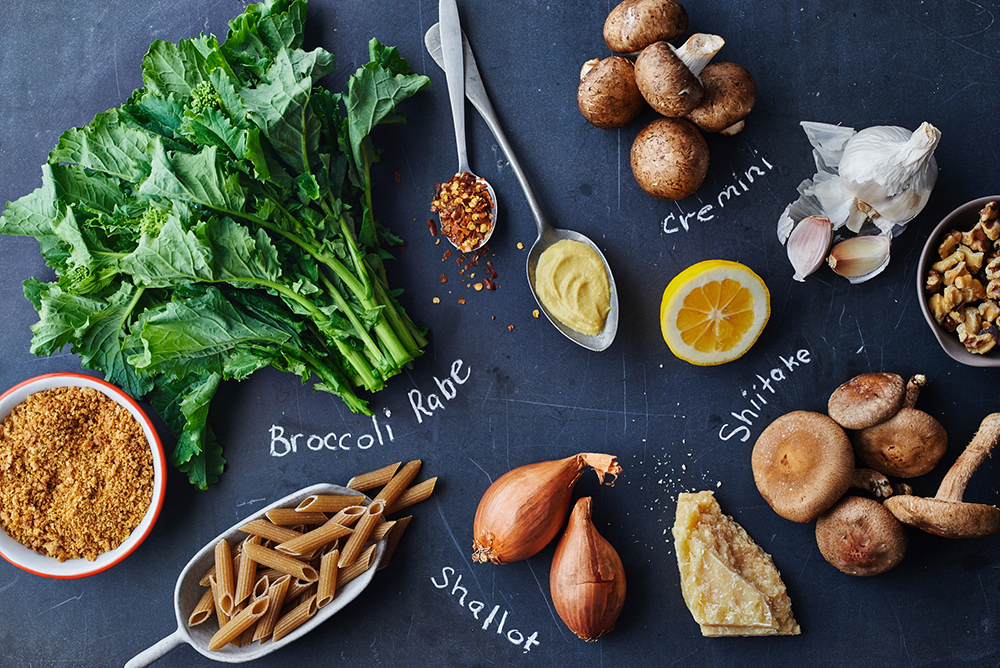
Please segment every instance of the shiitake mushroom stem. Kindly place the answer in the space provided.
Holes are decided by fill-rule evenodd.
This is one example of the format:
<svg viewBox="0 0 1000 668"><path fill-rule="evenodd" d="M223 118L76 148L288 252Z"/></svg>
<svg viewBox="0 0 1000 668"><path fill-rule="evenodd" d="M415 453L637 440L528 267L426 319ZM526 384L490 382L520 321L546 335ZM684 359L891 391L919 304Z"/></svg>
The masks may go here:
<svg viewBox="0 0 1000 668"><path fill-rule="evenodd" d="M851 487L867 491L872 494L877 498L887 498L893 494L894 490L893 486L886 476L879 472L868 468L859 468L854 470Z"/></svg>
<svg viewBox="0 0 1000 668"><path fill-rule="evenodd" d="M964 493L970 477L1000 442L1000 413L993 413L984 418L975 436L945 476L934 498L929 499L908 495L894 496L886 501L886 507L901 521L942 537L953 538L981 537L991 535L1000 531L1000 509L994 506L964 502Z"/></svg>
<svg viewBox="0 0 1000 668"><path fill-rule="evenodd" d="M923 374L914 374L908 381L906 386L905 395L902 406L909 408L914 408L921 389L926 385L927 379Z"/></svg>

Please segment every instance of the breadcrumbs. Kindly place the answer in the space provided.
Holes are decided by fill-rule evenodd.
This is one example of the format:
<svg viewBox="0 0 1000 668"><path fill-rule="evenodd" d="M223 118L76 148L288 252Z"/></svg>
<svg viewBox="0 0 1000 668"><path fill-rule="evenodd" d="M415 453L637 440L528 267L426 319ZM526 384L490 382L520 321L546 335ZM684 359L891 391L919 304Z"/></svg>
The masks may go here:
<svg viewBox="0 0 1000 668"><path fill-rule="evenodd" d="M80 387L63 387L32 394L0 424L0 525L12 538L38 552L62 560L80 558L91 560L123 543L142 520L151 502L153 483L152 453L140 423L124 408L96 389Z"/></svg>

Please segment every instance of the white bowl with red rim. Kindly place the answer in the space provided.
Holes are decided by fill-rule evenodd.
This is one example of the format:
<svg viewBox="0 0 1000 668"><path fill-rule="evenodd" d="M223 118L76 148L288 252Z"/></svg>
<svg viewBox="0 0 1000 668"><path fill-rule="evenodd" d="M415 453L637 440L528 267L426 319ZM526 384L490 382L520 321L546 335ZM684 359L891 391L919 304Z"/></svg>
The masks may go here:
<svg viewBox="0 0 1000 668"><path fill-rule="evenodd" d="M52 373L31 378L9 389L0 396L0 422L7 418L16 406L22 403L29 395L46 390L63 387L87 387L101 392L129 411L142 427L152 454L154 474L153 489L150 504L140 523L120 546L98 556L96 560L71 559L61 562L56 559L34 551L13 539L0 528L0 557L21 569L37 575L59 579L81 578L102 572L122 561L140 545L150 532L162 508L166 484L166 462L161 441L148 416L134 399L115 386L101 379L78 373Z"/></svg>

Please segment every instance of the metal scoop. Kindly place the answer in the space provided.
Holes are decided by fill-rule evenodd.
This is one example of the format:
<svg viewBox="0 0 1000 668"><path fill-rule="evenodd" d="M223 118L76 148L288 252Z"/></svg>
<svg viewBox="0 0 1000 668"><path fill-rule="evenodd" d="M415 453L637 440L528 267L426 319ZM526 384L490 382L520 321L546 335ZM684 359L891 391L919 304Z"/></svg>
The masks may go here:
<svg viewBox="0 0 1000 668"><path fill-rule="evenodd" d="M511 166L523 190L537 225L538 235L528 254L527 271L529 285L541 310L555 327L572 341L590 350L600 351L609 347L617 334L619 306L616 287L612 272L601 250L586 236L571 230L555 228L548 224L533 191L500 126L485 89L471 47L463 33L462 37L465 78L464 83L465 94L486 122ZM545 249L564 239L579 241L591 247L601 259L607 274L610 290L610 308L603 331L597 335L586 335L572 329L555 318L538 298L535 283L535 270L540 256ZM439 25L435 24L425 33L425 45L429 53L438 65L444 69L445 63L442 53L442 35Z"/></svg>
<svg viewBox="0 0 1000 668"><path fill-rule="evenodd" d="M487 188L492 204L489 226L482 239L475 246L461 246L455 243L450 234L445 235L456 248L463 252L472 252L482 247L488 242L496 227L497 208L495 192L490 184L483 178L472 173L469 167L465 126L465 87L463 59L463 38L456 0L439 0L439 21L444 27L441 39L443 64L439 63L445 70L454 125L459 164L458 169L459 174L467 173ZM441 221L443 230L446 221L442 216ZM474 221L470 224L477 225L479 221ZM467 224L463 218L462 224Z"/></svg>
<svg viewBox="0 0 1000 668"><path fill-rule="evenodd" d="M308 496L316 494L339 495L360 493L338 485L317 484L295 492L249 516L215 538L195 555L183 569L176 583L174 594L175 612L178 624L177 630L133 658L126 664L126 668L138 668L151 664L179 645L187 643L204 656L219 662L236 663L254 660L293 642L328 619L358 596L370 583L385 551L386 543L384 539L377 544L372 566L367 571L339 589L332 602L318 610L314 617L278 641L267 640L263 644L253 643L240 647L229 645L220 650L210 651L207 647L218 626L210 622L192 627L188 627L188 618L206 589L198 582L214 563L214 547L223 537L232 543L247 536L238 529L249 522L263 517L268 511L276 508L295 507ZM366 499L361 505L367 505L370 501Z"/></svg>

